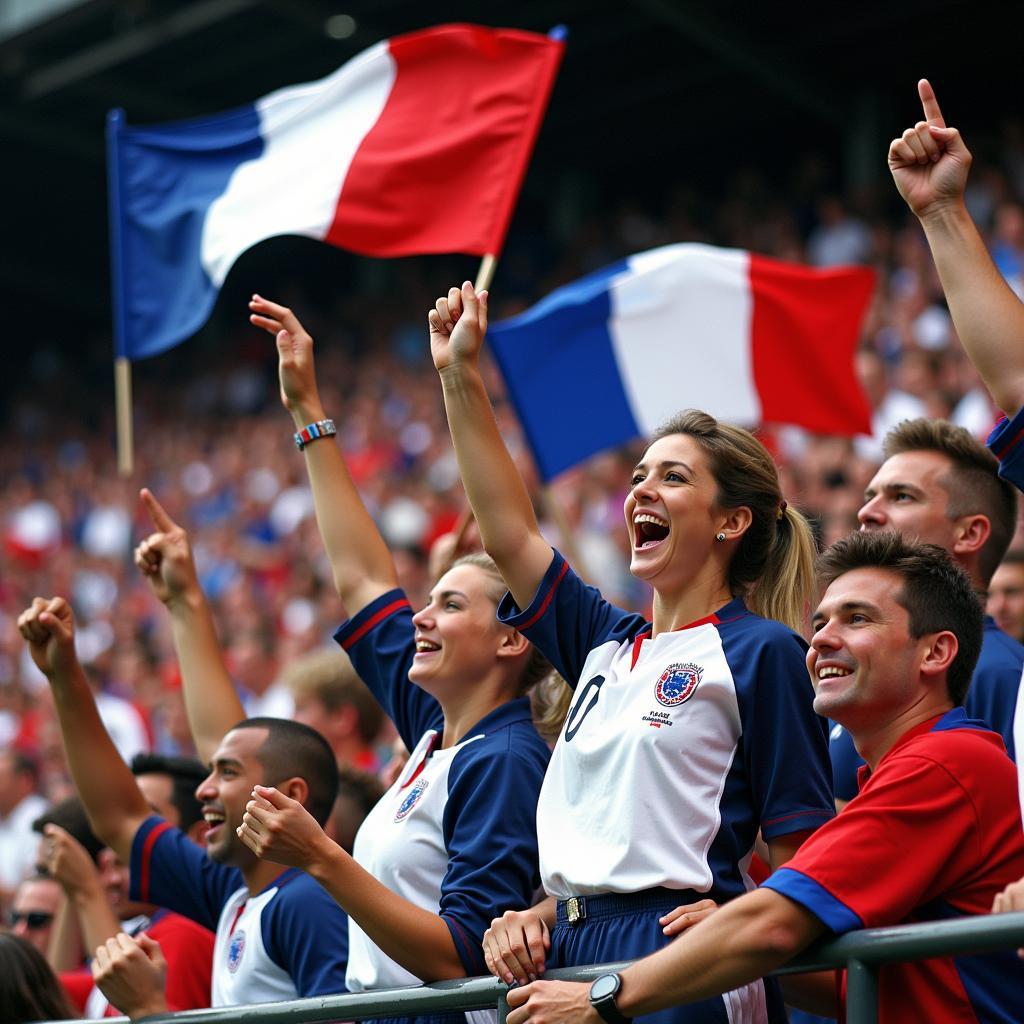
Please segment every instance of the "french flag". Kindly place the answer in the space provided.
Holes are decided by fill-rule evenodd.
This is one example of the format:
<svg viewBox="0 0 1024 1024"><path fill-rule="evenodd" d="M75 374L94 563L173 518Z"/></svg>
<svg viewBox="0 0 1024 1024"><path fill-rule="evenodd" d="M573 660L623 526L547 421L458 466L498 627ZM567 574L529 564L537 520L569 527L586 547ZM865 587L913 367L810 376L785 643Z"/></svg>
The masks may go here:
<svg viewBox="0 0 1024 1024"><path fill-rule="evenodd" d="M127 127L121 110L112 112L107 125L117 356L135 359L158 354L193 335L208 318L221 285L238 256L261 240L284 234L307 236L366 255L384 257L445 252L499 254L562 55L561 39L519 31L450 24L393 38L372 46L321 81L281 89L246 107L207 118L147 127Z"/></svg>
<svg viewBox="0 0 1024 1024"><path fill-rule="evenodd" d="M815 432L846 435L870 432L870 411L854 371L854 354L874 283L874 272L865 268L819 270L772 260L743 251L690 243L669 245L634 255L556 290L525 313L491 326L488 337L541 475L546 482L594 453L648 435L682 408L700 408L723 420L751 427L764 423L797 424Z"/></svg>

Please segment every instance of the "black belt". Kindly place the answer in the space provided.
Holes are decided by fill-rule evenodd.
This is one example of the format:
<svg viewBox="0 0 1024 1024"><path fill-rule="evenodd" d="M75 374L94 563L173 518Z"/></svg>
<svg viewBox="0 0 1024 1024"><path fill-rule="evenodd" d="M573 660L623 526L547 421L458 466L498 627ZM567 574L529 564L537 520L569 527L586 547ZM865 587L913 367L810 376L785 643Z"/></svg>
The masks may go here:
<svg viewBox="0 0 1024 1024"><path fill-rule="evenodd" d="M576 896L556 902L556 923L576 925L589 918L621 916L632 913L663 908L669 910L681 905L690 904L709 897L708 893L702 894L693 891L659 887L632 893L610 893L587 896Z"/></svg>

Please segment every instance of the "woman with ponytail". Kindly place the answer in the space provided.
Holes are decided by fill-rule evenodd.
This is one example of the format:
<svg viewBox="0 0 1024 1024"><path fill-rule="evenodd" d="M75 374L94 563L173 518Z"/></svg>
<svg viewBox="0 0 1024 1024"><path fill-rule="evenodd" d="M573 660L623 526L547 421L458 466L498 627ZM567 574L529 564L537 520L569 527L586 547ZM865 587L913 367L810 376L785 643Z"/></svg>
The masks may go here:
<svg viewBox="0 0 1024 1024"><path fill-rule="evenodd" d="M502 441L477 365L486 326L486 292L477 296L469 282L440 299L429 315L431 343L462 478L484 542L509 587L498 617L532 639L576 692L555 748L537 808L542 882L552 901L496 919L484 941L488 967L505 981L529 982L548 967L619 961L651 953L687 924L689 913L729 900L753 886L747 870L759 830L775 869L833 812L824 723L814 714L800 631L811 592L813 544L804 518L784 501L772 457L750 433L690 410L658 430L632 473L624 509L631 545L631 571L654 590L652 622L614 607L581 581L541 536L526 489ZM777 990L770 979L708 1001L664 1012L643 1020L757 1022L786 1020ZM616 1021L614 977L592 990L593 1005L607 1021Z"/></svg>

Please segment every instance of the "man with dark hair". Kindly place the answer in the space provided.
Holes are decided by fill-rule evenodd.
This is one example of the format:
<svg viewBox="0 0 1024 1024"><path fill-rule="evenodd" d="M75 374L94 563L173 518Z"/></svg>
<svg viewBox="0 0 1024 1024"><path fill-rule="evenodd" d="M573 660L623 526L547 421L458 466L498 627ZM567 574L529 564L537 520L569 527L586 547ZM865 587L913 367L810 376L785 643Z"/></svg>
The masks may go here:
<svg viewBox="0 0 1024 1024"><path fill-rule="evenodd" d="M943 547L967 574L982 601L992 576L1011 542L1016 522L1017 498L1014 488L999 477L997 461L968 431L945 421L919 419L902 423L885 438L885 461L866 489L865 502L858 514L862 530L898 530L906 538ZM992 618L986 616L981 653L964 703L970 716L986 722L1002 736L1010 756L1014 759L1013 718L1024 665L1024 646L1000 630ZM846 774L838 769L837 792L856 789L851 775L860 762L854 757L848 733L833 730L831 749L834 766L849 764Z"/></svg>
<svg viewBox="0 0 1024 1024"><path fill-rule="evenodd" d="M305 873L259 860L235 834L255 784L271 785L307 806L322 821L332 806L337 786L333 758L325 741L303 725L275 719L245 720L229 731L212 752L210 770L195 792L209 828L205 854L168 822L154 815L130 771L121 760L102 725L90 688L74 652L74 618L66 600L37 598L18 620L34 661L50 682L72 772L95 833L131 866L131 896L175 910L216 931L213 967L212 1006L281 1000L343 991L347 956L347 921L334 900ZM148 992L145 1006L154 1006Z"/></svg>
<svg viewBox="0 0 1024 1024"><path fill-rule="evenodd" d="M861 774L861 791L838 816L809 837L794 857L756 889L717 909L661 951L616 974L603 975L591 985L540 981L509 992L509 1024L617 1021L729 992L777 967L821 937L863 928L987 913L995 894L1024 870L1024 839L1015 798L1016 774L998 736L958 707L981 643L982 611L969 579L939 547L913 544L889 533L857 533L836 543L820 560L823 594L815 612L807 664L816 692L815 709L848 727L868 764ZM915 1020L1024 1020L1024 965L1009 951L884 965L879 973L879 1021L884 1024ZM794 979L787 990L788 999L808 1010L834 1016L841 998L830 973ZM489 964L501 961L502 951L487 949Z"/></svg>
<svg viewBox="0 0 1024 1024"><path fill-rule="evenodd" d="M206 828L201 806L196 797L196 789L208 773L201 763L195 759L150 753L138 753L131 759L130 768L142 792L153 811L184 832L194 842L203 846Z"/></svg>

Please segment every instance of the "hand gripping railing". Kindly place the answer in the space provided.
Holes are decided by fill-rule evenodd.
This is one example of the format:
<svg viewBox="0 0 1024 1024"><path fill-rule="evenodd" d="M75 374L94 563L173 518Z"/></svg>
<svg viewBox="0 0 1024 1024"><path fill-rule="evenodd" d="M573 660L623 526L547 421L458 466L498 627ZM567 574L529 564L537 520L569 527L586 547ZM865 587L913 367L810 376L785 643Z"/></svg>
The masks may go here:
<svg viewBox="0 0 1024 1024"><path fill-rule="evenodd" d="M816 945L773 973L777 975L844 968L848 970L846 1016L848 1024L876 1024L878 1017L878 968L885 963L1024 947L1024 911L858 931ZM361 1020L376 1017L404 1017L498 1007L499 1024L503 1024L508 1008L504 998L507 987L492 976L437 982L432 985L302 999L293 1001L185 1011L146 1018L148 1024L232 1024L243 1017L247 1024L294 1024ZM545 979L589 981L606 972L626 967L626 962L548 971Z"/></svg>

